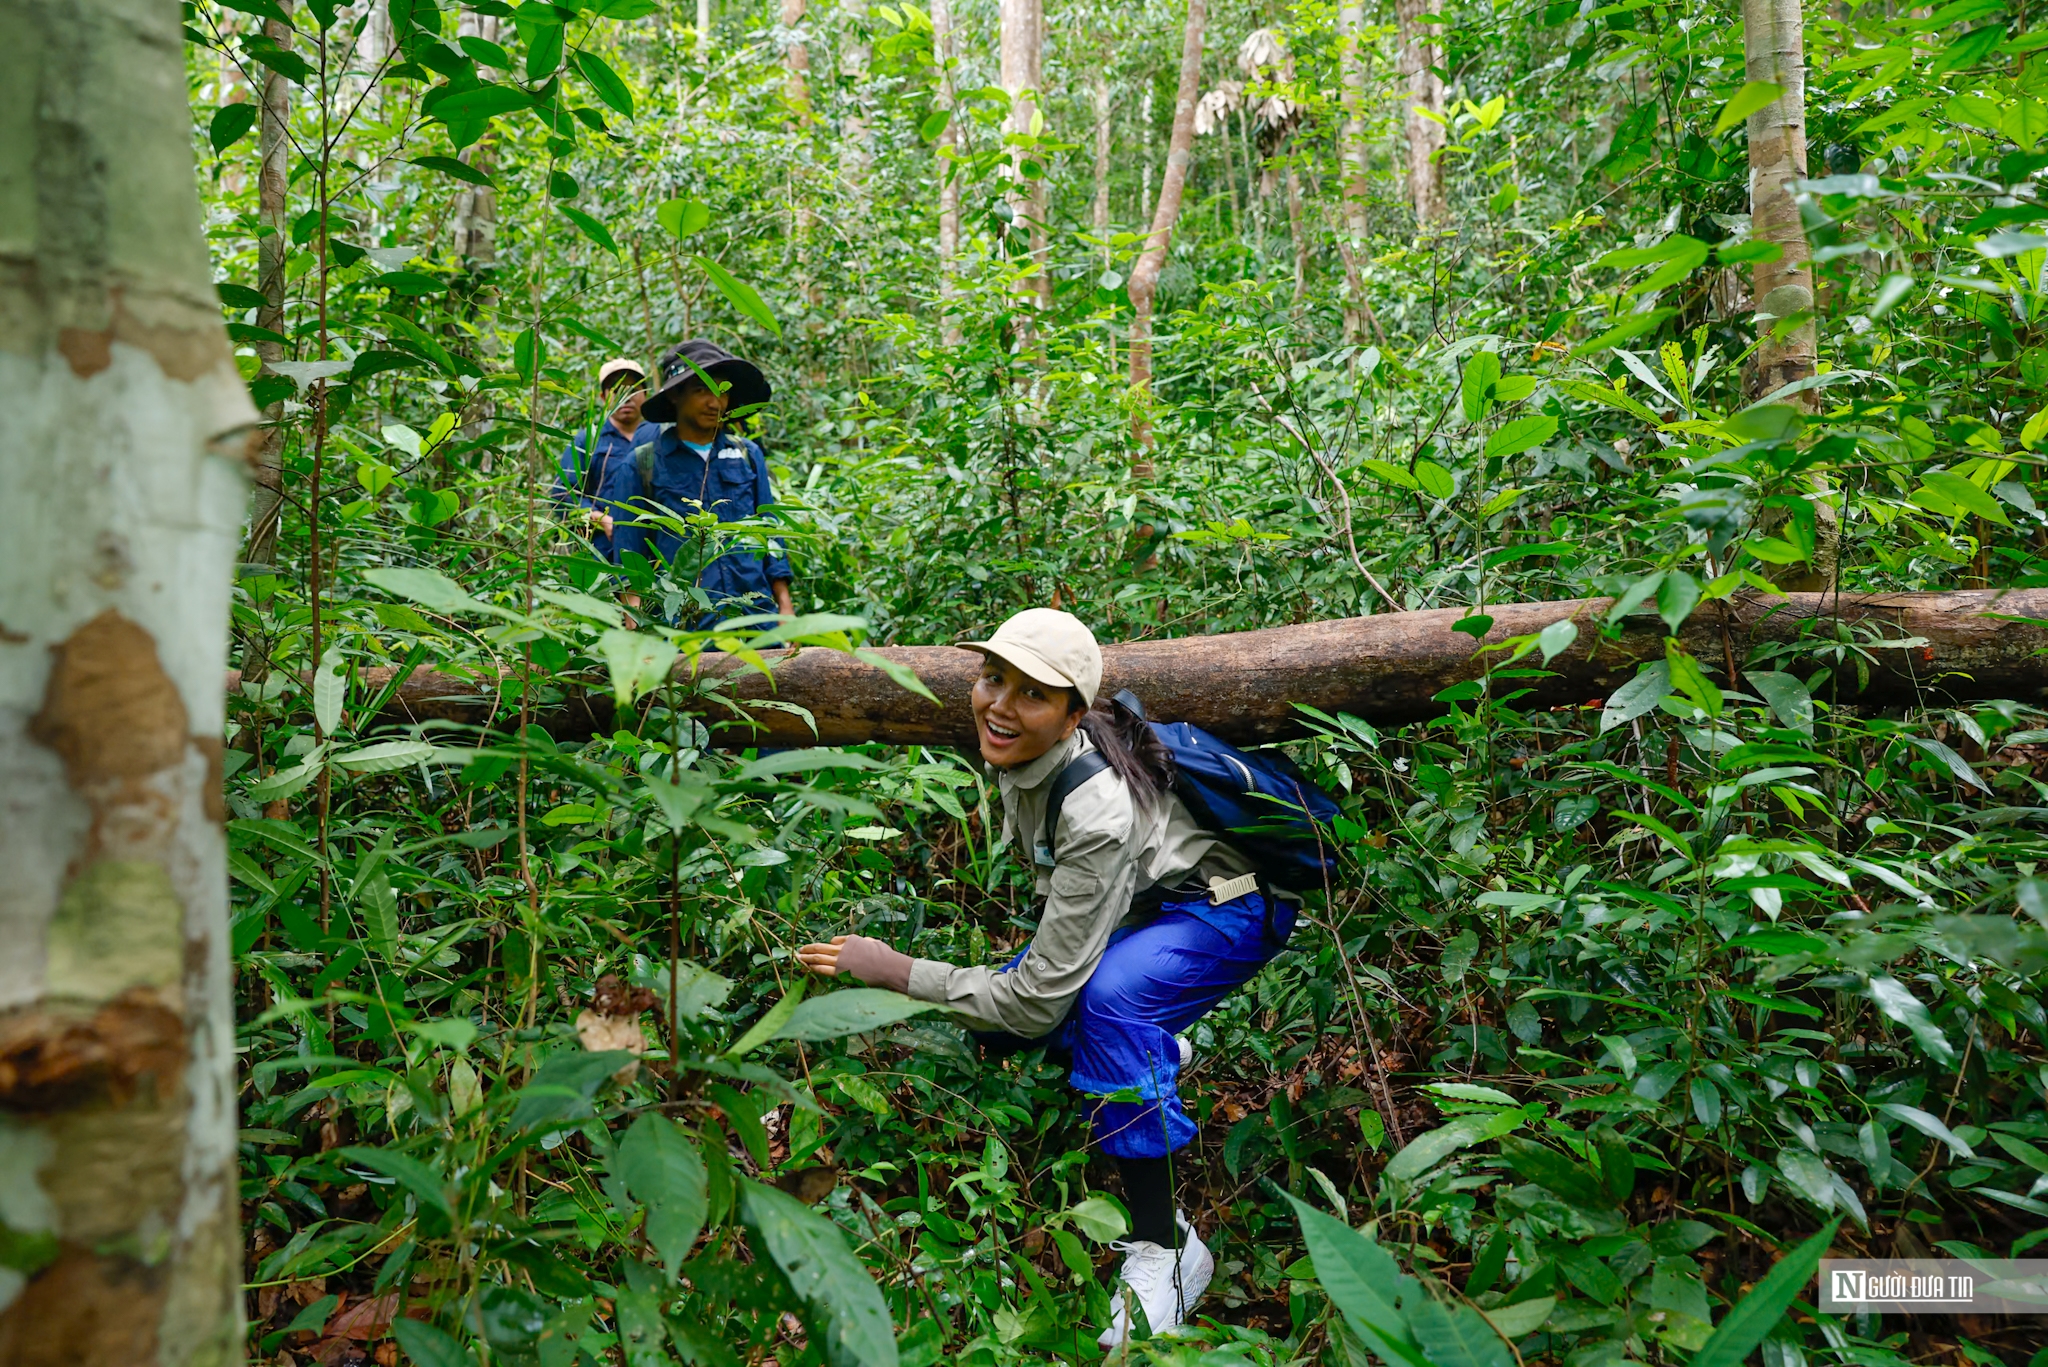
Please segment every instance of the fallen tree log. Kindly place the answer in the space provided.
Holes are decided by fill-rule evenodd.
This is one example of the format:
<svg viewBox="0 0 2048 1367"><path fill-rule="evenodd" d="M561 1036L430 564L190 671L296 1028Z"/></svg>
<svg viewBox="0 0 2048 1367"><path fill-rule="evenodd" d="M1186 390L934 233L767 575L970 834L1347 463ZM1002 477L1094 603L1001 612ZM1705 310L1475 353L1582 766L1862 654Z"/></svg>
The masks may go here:
<svg viewBox="0 0 2048 1367"><path fill-rule="evenodd" d="M1216 635L1106 645L1104 692L1133 688L1157 720L1188 720L1238 744L1277 740L1306 732L1297 703L1384 724L1441 715L1438 692L1500 666L1506 651L1480 656L1471 636L1451 630L1470 610L1446 609L1319 622ZM1838 701L1875 705L1933 705L1998 697L2038 704L2048 698L2048 629L2015 618L2048 620L2048 590L1754 597L1702 606L1681 628L1680 639L1719 683L1759 645L1793 646L1803 674L1820 662L1835 665ZM980 662L974 653L949 646L884 648L879 653L914 670L943 706L898 687L883 671L827 648L772 652L773 683L730 656L703 656L700 665L738 700L774 699L808 709L818 730L786 710L756 709L757 729L719 723L728 713L714 706L705 713L724 745L839 745L871 742L971 747L974 733L967 699ZM1494 605L1488 645L1569 619L1581 627L1576 642L1549 663L1547 677L1514 679L1523 709L1597 703L1663 652L1664 626L1654 615L1630 616L1616 640L1598 630L1612 599ZM403 681L384 710L391 721L445 720L507 726L498 679L472 680L418 670ZM558 739L582 738L614 728L610 693L595 684L552 697L534 718ZM374 693L389 684L393 670L363 670L361 683ZM1868 682L1859 688L1857 657L1868 667Z"/></svg>

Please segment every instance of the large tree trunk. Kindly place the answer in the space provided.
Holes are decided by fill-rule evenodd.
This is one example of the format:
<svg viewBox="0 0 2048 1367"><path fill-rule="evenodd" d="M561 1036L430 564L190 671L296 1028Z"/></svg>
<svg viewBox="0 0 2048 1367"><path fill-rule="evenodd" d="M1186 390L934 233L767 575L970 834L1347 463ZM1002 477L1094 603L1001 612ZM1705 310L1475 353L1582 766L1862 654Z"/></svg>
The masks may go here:
<svg viewBox="0 0 2048 1367"><path fill-rule="evenodd" d="M950 115L938 139L937 162L939 181L938 247L942 317L941 336L948 349L960 345L965 335L955 312L959 294L957 275L961 228L960 142L956 94L952 66L955 54L954 23L949 0L932 0L930 13L934 31L937 104Z"/></svg>
<svg viewBox="0 0 2048 1367"><path fill-rule="evenodd" d="M1042 74L1045 25L1042 0L1000 0L999 83L1012 100L1005 132L1015 136L1034 136L1043 132ZM1046 233L1047 195L1045 176L1025 177L1022 163L1028 154L1020 149L1013 154L1010 170L1012 189L1007 198L1012 215L1010 233L1017 234L1022 224L1032 264L1031 272L1018 282L1019 291L1030 294L1034 305L1042 310L1051 306L1051 280L1047 268L1048 244ZM1032 158L1043 165L1044 153Z"/></svg>
<svg viewBox="0 0 2048 1367"><path fill-rule="evenodd" d="M1340 130L1341 181L1345 230L1355 243L1364 241L1368 228L1367 211L1370 195L1368 169L1370 157L1365 121L1368 86L1368 70L1364 36L1365 14L1363 0L1341 0L1338 17L1340 87L1343 118Z"/></svg>
<svg viewBox="0 0 2048 1367"><path fill-rule="evenodd" d="M1434 43L1440 27L1423 21L1423 15L1435 12L1430 0L1395 0L1400 44L1399 72L1406 80L1404 113L1407 142L1407 192L1421 232L1440 228L1449 216L1440 153L1447 143L1446 125L1418 113L1418 108L1441 117L1444 112L1444 85L1434 68L1440 57Z"/></svg>
<svg viewBox="0 0 2048 1367"><path fill-rule="evenodd" d="M1437 692L1479 676L1502 656L1477 657L1472 639L1451 629L1468 611L1442 608L1225 634L1104 646L1106 689L1135 688L1156 719L1192 721L1233 742L1260 742L1304 734L1298 703L1391 724L1440 714ZM2039 706L2048 696L2048 629L2002 618L2048 619L2048 589L1871 595L1793 594L1704 607L1681 628L1680 639L1720 683L1729 657L1742 660L1754 645L1833 639L1833 622L1869 625L1885 639L1925 638L1923 646L1874 650L1868 687L1858 690L1853 672L1822 688L1846 702L1880 705L1940 704L1959 699L2011 698ZM878 653L911 668L944 703L940 709L895 685L884 673L838 652L816 649L778 656L774 688L732 655L703 658L706 672L734 676L733 695L799 704L817 717L817 736L787 712L762 711L759 743L794 746L887 742L967 746L973 741L967 700L980 657L957 647L887 647ZM1634 676L1638 663L1663 658L1665 627L1648 613L1630 619L1618 642L1601 642L1597 630L1611 599L1492 605L1491 644L1569 619L1582 625L1577 644L1549 662L1550 678L1513 680L1521 710L1595 703ZM409 676L390 709L391 720L489 723L498 683L422 672ZM608 734L614 725L609 696L594 687L538 720L562 739ZM364 687L379 691L390 681L390 669L364 670ZM722 732L722 745L757 743L737 725Z"/></svg>
<svg viewBox="0 0 2048 1367"><path fill-rule="evenodd" d="M1811 311L1814 300L1809 248L1791 185L1807 175L1804 97L1803 31L1800 0L1742 0L1747 80L1774 83L1782 93L1748 118L1752 239L1778 246L1782 254L1774 261L1758 261L1753 268L1754 308L1780 319ZM1815 374L1816 329L1810 316L1782 338L1776 335L1775 321L1762 321L1753 387L1758 397ZM1815 396L1808 390L1790 401L1811 411Z"/></svg>
<svg viewBox="0 0 2048 1367"><path fill-rule="evenodd" d="M289 164L290 81L278 72L266 69L259 120L260 165L258 182L259 222L271 231L258 240L258 289L266 300L256 313L256 327L281 333L284 325L285 268L290 246L286 216ZM254 564L272 564L283 510L282 490L283 406L281 399L264 410L266 424L254 460L255 491L246 559ZM273 19L265 21L265 34L281 46L288 46L292 30L288 24ZM261 340L256 348L265 365L285 359L282 344ZM291 0L281 0L280 8L289 16Z"/></svg>
<svg viewBox="0 0 2048 1367"><path fill-rule="evenodd" d="M171 0L3 0L0 22L0 184L6 185L8 230L0 237L0 689L0 1173L0 1210L10 1254L0 1265L0 1362L12 1367L212 1367L241 1361L236 1112L221 766L229 592L246 494L245 431L257 418L239 379L213 289L195 183L179 6Z"/></svg>
<svg viewBox="0 0 2048 1367"><path fill-rule="evenodd" d="M1091 222L1094 233L1102 242L1103 262L1106 271L1113 259L1108 241L1111 221L1112 122L1113 105L1108 69L1109 54L1105 45L1091 77L1094 121L1093 136L1093 189Z"/></svg>
<svg viewBox="0 0 2048 1367"><path fill-rule="evenodd" d="M1182 57L1166 165L1144 250L1133 268L1128 287L1134 310L1129 347L1129 382L1133 392L1133 436L1142 454L1137 473L1149 476L1149 453L1154 443L1149 412L1152 371L1152 319L1158 284L1180 209L1191 162L1206 16L1206 0L1187 0Z"/></svg>

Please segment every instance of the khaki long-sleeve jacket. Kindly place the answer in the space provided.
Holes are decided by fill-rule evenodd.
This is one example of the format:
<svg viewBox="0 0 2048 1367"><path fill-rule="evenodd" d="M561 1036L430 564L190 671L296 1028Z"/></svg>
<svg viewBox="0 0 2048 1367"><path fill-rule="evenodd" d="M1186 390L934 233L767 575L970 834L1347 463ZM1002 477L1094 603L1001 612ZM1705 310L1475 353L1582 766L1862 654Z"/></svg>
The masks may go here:
<svg viewBox="0 0 2048 1367"><path fill-rule="evenodd" d="M1100 960L1112 934L1128 920L1135 895L1153 887L1199 890L1211 877L1234 878L1252 870L1244 856L1202 829L1176 795L1140 807L1116 772L1106 769L1077 786L1064 802L1055 841L1056 865L1045 848L1044 824L1054 777L1076 758L1097 747L1079 730L1045 755L996 777L1004 811L1002 838L1014 849L1032 854L1043 912L1024 959L1012 971L918 959L910 971L908 995L943 1005L982 1027L1036 1039L1058 1027Z"/></svg>

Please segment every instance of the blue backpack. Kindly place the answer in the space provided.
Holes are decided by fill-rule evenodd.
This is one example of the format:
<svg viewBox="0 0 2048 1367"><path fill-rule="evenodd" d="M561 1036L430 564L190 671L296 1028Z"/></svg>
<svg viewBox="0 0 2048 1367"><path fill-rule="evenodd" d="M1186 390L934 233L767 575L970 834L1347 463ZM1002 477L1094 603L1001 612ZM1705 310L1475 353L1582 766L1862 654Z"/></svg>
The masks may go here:
<svg viewBox="0 0 2048 1367"><path fill-rule="evenodd" d="M1328 887L1338 868L1338 848L1328 826L1339 813L1339 805L1280 751L1244 752L1190 723L1147 722L1175 762L1174 790L1200 825L1245 854L1263 880L1276 888L1304 892ZM1109 766L1101 752L1093 749L1071 763L1056 778L1049 796L1044 845L1050 852L1064 801L1077 787ZM1144 706L1126 689L1115 695L1115 702L1144 720Z"/></svg>

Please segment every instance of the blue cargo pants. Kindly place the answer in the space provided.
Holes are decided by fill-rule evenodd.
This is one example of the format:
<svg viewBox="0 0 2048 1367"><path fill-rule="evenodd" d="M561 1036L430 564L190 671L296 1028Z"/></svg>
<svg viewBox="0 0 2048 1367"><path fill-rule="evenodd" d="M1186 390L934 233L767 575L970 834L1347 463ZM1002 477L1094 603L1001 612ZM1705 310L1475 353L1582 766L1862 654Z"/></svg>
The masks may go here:
<svg viewBox="0 0 2048 1367"><path fill-rule="evenodd" d="M1140 926L1118 931L1062 1024L1044 1037L1029 1040L997 1032L976 1035L989 1057L1003 1057L1039 1045L1070 1068L1069 1083L1081 1093L1101 1098L1134 1093L1138 1100L1098 1100L1090 1115L1104 1151L1117 1158L1160 1158L1188 1144L1197 1132L1178 1095L1179 1053L1175 1039L1234 989L1251 979L1286 945L1296 918L1291 905L1256 892L1213 906L1207 897L1162 902L1158 915ZM1023 959L1022 951L1004 967L1007 972Z"/></svg>

